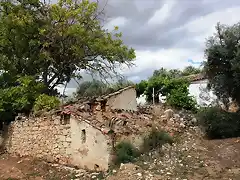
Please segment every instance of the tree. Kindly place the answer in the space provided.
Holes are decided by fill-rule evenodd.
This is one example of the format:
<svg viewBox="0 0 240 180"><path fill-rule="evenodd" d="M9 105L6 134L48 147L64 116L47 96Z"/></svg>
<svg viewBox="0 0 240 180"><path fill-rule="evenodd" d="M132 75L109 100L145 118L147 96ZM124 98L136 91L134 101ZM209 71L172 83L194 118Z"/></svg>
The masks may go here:
<svg viewBox="0 0 240 180"><path fill-rule="evenodd" d="M121 39L122 34L118 30L117 26L113 32L109 32L103 28L100 18L103 12L98 12L98 3L85 0L59 0L57 4L46 4L39 0L17 0L16 2L10 1L0 1L1 16L0 14L0 66L1 70L11 72L12 76L23 75L29 75L34 76L43 83L51 92L57 85L69 82L71 78L75 77L79 78L82 70L93 73L97 73L101 76L109 76L116 73L116 69L121 65L131 65L135 56L134 50L124 45Z"/></svg>
<svg viewBox="0 0 240 180"><path fill-rule="evenodd" d="M197 74L201 72L201 69L200 68L196 68L192 66L188 66L184 68L181 74L182 76L186 76L194 74Z"/></svg>
<svg viewBox="0 0 240 180"><path fill-rule="evenodd" d="M77 91L76 94L78 98L84 97L88 97L99 96L105 93L107 86L103 82L96 80L92 80L94 81L86 81L80 84L78 88L77 87Z"/></svg>
<svg viewBox="0 0 240 180"><path fill-rule="evenodd" d="M147 80L149 81L142 81L138 84L136 85L137 95L138 97L142 94L146 95L146 98L147 102L151 102L154 96L154 101L159 104L159 95L166 96L167 104L177 108L181 108L189 110L196 110L196 102L189 94L188 88L190 83L187 79L181 76L181 71L173 69L174 70L169 70L169 71L163 68L159 69L161 70L154 71L153 75ZM154 90L154 95L153 92L153 88Z"/></svg>
<svg viewBox="0 0 240 180"><path fill-rule="evenodd" d="M77 90L76 94L77 98L90 97L94 97L103 95L107 94L112 93L119 90L119 89L124 88L129 86L134 85L133 83L129 81L124 79L120 79L118 82L110 84L107 84L99 80L87 81L81 83L77 89Z"/></svg>
<svg viewBox="0 0 240 180"><path fill-rule="evenodd" d="M173 78L181 77L181 73L182 73L180 70L176 69L172 69L168 70L164 68L160 68L162 69L156 70L153 72L153 76L160 76L164 77Z"/></svg>
<svg viewBox="0 0 240 180"><path fill-rule="evenodd" d="M34 78L33 77L25 76L26 77L21 77L16 80L13 86L10 86L6 88L1 88L0 91L0 122L3 121L8 122L14 120L14 118L17 114L18 113L27 113L27 114L31 111L36 98L42 93L44 89L44 85L40 82L36 82Z"/></svg>
<svg viewBox="0 0 240 180"><path fill-rule="evenodd" d="M223 25L218 23L216 27L216 33L207 40L205 54L207 60L204 64L204 70L209 81L208 87L213 90L217 97L228 107L230 98L240 104L240 46L239 42L240 38L240 23L235 24L231 26Z"/></svg>
<svg viewBox="0 0 240 180"><path fill-rule="evenodd" d="M137 97L139 97L143 94L144 94L146 89L148 85L148 81L144 80L143 79L140 83L136 84L136 89Z"/></svg>

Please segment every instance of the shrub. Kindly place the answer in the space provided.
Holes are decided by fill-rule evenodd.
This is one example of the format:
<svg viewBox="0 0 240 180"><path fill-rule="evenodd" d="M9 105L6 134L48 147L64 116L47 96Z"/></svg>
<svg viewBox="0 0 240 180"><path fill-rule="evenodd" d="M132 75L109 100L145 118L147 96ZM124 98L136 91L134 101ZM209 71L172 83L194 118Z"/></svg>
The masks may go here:
<svg viewBox="0 0 240 180"><path fill-rule="evenodd" d="M41 94L36 100L34 104L34 107L33 108L34 112L41 111L39 110L44 110L48 111L58 107L60 105L60 101L57 97L53 96L49 96L45 94Z"/></svg>
<svg viewBox="0 0 240 180"><path fill-rule="evenodd" d="M203 108L197 113L197 117L199 124L203 129L208 137L212 139L225 138L235 137L240 136L240 115L239 113L227 112L219 108L215 107L210 107L212 108Z"/></svg>
<svg viewBox="0 0 240 180"><path fill-rule="evenodd" d="M140 155L139 151L129 142L125 141L124 141L120 142L120 143L116 145L116 157L115 164L126 163L131 162Z"/></svg>
<svg viewBox="0 0 240 180"><path fill-rule="evenodd" d="M9 84L1 82L0 84L2 83L6 85L4 88L4 86L0 88L0 121L10 122L10 121L14 120L15 116L19 113L24 113L28 114L31 111L36 98L39 96L44 89L45 88L43 84L35 81L34 77L28 76L22 76L24 77L19 77L15 80Z"/></svg>
<svg viewBox="0 0 240 180"><path fill-rule="evenodd" d="M162 146L163 145L167 143L171 144L173 143L173 139L167 132L160 130L160 131L156 129L152 129L152 130L144 139L141 150L142 152L146 152L150 151L154 149L161 148Z"/></svg>
<svg viewBox="0 0 240 180"><path fill-rule="evenodd" d="M186 110L190 110L195 112L197 108L197 103L193 97L189 96L189 94L188 89L183 87L184 88L173 89L167 96L167 104L176 108L181 108Z"/></svg>

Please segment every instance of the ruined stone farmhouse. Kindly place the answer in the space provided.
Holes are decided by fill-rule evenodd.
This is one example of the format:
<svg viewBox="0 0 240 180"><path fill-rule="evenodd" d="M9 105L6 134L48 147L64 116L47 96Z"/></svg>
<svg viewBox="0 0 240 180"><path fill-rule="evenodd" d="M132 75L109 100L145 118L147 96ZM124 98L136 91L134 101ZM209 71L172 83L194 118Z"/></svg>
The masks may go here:
<svg viewBox="0 0 240 180"><path fill-rule="evenodd" d="M137 111L137 108L136 91L134 86L131 86L124 88L117 91L113 93L99 97L90 99L80 103L83 105L85 105L84 107L85 109L89 109L92 111L96 110L95 109L103 111L108 111L116 109L120 110Z"/></svg>
<svg viewBox="0 0 240 180"><path fill-rule="evenodd" d="M65 106L59 110L52 112L45 113L37 117L32 116L28 117L18 116L15 121L10 124L4 134L4 140L3 145L9 153L23 156L27 156L45 159L50 162L55 162L63 164L75 166L92 170L97 170L102 171L107 170L114 157L113 150L115 143L126 138L136 141L137 134L143 134L146 130L143 128L150 128L152 124L148 124L151 118L149 114L139 114L137 110L136 95L135 87L127 87L116 92L93 100L69 105Z"/></svg>

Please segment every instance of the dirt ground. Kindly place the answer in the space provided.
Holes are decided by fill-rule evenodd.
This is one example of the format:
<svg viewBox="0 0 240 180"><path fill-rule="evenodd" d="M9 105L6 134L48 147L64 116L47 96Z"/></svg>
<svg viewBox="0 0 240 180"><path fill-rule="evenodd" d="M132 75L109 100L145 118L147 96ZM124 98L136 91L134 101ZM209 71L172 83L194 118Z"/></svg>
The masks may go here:
<svg viewBox="0 0 240 180"><path fill-rule="evenodd" d="M142 158L141 163L137 162L119 170L114 170L114 173L105 178L100 179L117 180L145 179L160 180L170 179L209 180L221 179L226 180L240 180L240 138L227 139L223 140L203 140L205 139L197 140L193 137L192 139L194 143L187 152L184 147L191 145L189 144L178 144L176 148L183 148L175 153L171 152L172 156L178 160L174 165L169 159L168 162L169 172L165 171L162 173L158 173L165 169L162 165L156 162L164 161L164 157L154 157L150 160L145 157ZM78 179L75 174L67 170L57 168L48 163L28 158L13 157L6 154L0 155L0 180L65 180ZM90 176L85 179L92 179ZM174 167L170 172L171 166ZM172 152L177 150L171 149ZM173 157L168 157L170 160Z"/></svg>
<svg viewBox="0 0 240 180"><path fill-rule="evenodd" d="M73 178L74 180L75 176L75 175L65 170L59 170L58 168L54 167L47 163L43 161L34 160L29 158L26 158L12 157L6 154L0 156L0 180L69 180Z"/></svg>
<svg viewBox="0 0 240 180"><path fill-rule="evenodd" d="M190 140L187 144L183 143L178 144L175 149L171 147L168 153L167 150L161 157L158 155L152 156L149 161L149 156L142 158L142 163L138 162L134 163L135 165L139 165L134 167L133 164L127 166L129 167L124 168L108 179L111 180L124 180L139 179L146 180L144 179L159 180L215 180L219 179L226 180L240 180L240 138L227 139L223 140L213 140L195 139L194 137L190 137ZM190 149L187 150L186 146ZM192 142L192 146L190 145Z"/></svg>
<svg viewBox="0 0 240 180"><path fill-rule="evenodd" d="M63 168L59 168L43 161L35 160L28 158L13 157L9 155L5 154L0 155L0 180L75 180L96 179L119 180L138 180L136 179L149 180L215 180L219 179L226 180L240 180L240 138L236 138L220 140L208 140L201 138L198 133L192 133L186 132L179 138L180 140L173 146L162 147L161 151L157 153L143 156L134 163L122 166L120 169L114 169L109 173L102 177L93 175L93 172L89 173L90 175L83 178L78 176L72 171Z"/></svg>

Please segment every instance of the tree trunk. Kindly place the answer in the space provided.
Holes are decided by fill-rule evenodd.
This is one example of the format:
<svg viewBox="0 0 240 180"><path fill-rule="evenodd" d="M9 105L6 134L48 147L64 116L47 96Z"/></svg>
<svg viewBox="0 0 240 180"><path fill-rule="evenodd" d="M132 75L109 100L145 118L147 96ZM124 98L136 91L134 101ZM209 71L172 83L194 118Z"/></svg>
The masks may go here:
<svg viewBox="0 0 240 180"><path fill-rule="evenodd" d="M159 95L156 95L154 98L155 104L159 104L160 102Z"/></svg>

